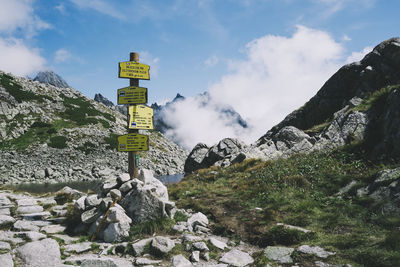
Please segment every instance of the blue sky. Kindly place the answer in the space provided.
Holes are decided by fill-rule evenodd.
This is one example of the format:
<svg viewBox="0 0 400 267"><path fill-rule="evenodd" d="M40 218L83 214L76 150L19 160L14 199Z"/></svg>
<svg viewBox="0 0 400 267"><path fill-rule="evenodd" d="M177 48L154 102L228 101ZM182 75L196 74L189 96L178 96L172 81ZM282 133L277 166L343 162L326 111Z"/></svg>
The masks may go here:
<svg viewBox="0 0 400 267"><path fill-rule="evenodd" d="M33 77L39 69L51 69L60 75L72 86L91 98L99 92L115 103L117 89L129 85L128 79L119 79L117 73L118 62L128 60L130 51L140 52L141 62L151 65L151 81L140 81L141 86L148 87L150 103L155 101L162 102L175 96L177 92L190 97L208 90L216 102L231 105L252 125L260 124L261 117L272 113L260 106L274 107L273 114L248 141L254 141L255 136L279 121L288 113L309 99L336 70L344 64L359 59L381 41L399 35L400 23L398 16L400 1L380 0L197 0L67 0L61 1L35 0L0 0L0 70ZM285 84L287 79L297 75L301 78L295 91L285 90L280 87L294 88L292 84ZM247 90L251 94L259 95L258 99L244 101L242 92ZM242 137L249 135L233 131L220 131L229 135ZM283 94L296 100L279 102ZM221 136L215 135L205 142L214 142ZM266 74L262 77L251 77L257 72ZM188 147L202 138L187 142ZM307 73L300 73L295 69L305 69ZM257 91L248 90L246 83ZM252 106L253 112L247 112L248 106ZM264 94L267 90L275 93ZM256 102L264 97L264 102ZM177 120L186 118L171 117Z"/></svg>

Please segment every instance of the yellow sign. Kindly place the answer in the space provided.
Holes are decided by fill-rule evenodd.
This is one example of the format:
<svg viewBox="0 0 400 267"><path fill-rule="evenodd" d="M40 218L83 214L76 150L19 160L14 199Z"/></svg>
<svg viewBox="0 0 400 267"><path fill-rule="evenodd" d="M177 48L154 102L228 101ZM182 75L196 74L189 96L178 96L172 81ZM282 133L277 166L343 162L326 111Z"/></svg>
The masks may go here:
<svg viewBox="0 0 400 267"><path fill-rule="evenodd" d="M118 89L118 104L143 104L147 103L148 99L148 97L147 88L131 86L130 87L126 87L124 88Z"/></svg>
<svg viewBox="0 0 400 267"><path fill-rule="evenodd" d="M153 120L153 113L154 115L153 109L144 105L131 105L133 106L129 106L129 117L130 115L129 124L129 128L132 129L148 129L146 130L154 129Z"/></svg>
<svg viewBox="0 0 400 267"><path fill-rule="evenodd" d="M125 152L134 151L148 151L149 149L149 139L147 135L144 135L135 133L132 133L124 135L118 137L118 151L122 152L127 151Z"/></svg>
<svg viewBox="0 0 400 267"><path fill-rule="evenodd" d="M130 78L139 79L150 80L150 76L149 72L150 66L137 62L133 61L129 61L127 62L119 62L119 78Z"/></svg>

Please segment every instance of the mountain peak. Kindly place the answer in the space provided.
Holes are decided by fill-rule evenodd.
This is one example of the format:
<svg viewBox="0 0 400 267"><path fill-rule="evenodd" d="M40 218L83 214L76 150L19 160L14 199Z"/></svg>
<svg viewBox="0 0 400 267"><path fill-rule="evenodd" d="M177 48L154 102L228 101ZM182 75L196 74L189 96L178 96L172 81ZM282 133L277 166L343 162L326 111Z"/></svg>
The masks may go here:
<svg viewBox="0 0 400 267"><path fill-rule="evenodd" d="M42 83L48 84L61 88L66 88L70 87L64 79L52 71L42 71L44 72L39 72L35 78L32 80Z"/></svg>
<svg viewBox="0 0 400 267"><path fill-rule="evenodd" d="M110 107L114 107L114 106L113 102L108 99L99 93L97 94L95 94L94 100L105 105L106 106Z"/></svg>

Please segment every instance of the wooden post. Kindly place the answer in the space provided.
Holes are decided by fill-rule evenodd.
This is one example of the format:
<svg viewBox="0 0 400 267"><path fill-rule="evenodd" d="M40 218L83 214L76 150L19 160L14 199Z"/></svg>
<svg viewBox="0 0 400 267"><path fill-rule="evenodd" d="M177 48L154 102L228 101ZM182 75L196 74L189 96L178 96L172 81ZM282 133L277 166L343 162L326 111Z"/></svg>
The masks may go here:
<svg viewBox="0 0 400 267"><path fill-rule="evenodd" d="M138 168L136 158L138 156L138 152L136 151L131 151L129 152L128 153L128 171L131 179L136 178L138 178ZM129 106L132 106L130 105L126 108L128 109L127 116L128 129L128 133L138 133L139 131L140 130L134 129L129 129ZM131 53L130 54L130 61L140 62L139 61L139 54L135 52ZM130 79L130 86L139 86L139 79Z"/></svg>

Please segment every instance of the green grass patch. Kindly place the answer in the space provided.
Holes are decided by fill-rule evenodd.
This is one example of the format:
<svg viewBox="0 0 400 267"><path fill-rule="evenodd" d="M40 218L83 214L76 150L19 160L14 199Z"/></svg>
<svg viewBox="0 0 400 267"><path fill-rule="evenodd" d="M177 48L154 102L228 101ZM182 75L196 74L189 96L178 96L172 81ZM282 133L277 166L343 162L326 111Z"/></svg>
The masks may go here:
<svg viewBox="0 0 400 267"><path fill-rule="evenodd" d="M63 113L58 114L64 118L74 122L78 126L102 123L103 127L107 129L111 127L108 121L115 122L115 117L108 113L99 111L87 100L83 97L71 98L61 94L66 111ZM99 116L105 119L98 118Z"/></svg>
<svg viewBox="0 0 400 267"><path fill-rule="evenodd" d="M106 148L112 150L117 150L118 143L117 139L119 135L114 133L110 133L109 136L104 138L104 141L106 144L107 145Z"/></svg>
<svg viewBox="0 0 400 267"><path fill-rule="evenodd" d="M36 94L30 91L26 91L22 89L22 87L18 82L14 80L14 78L6 74L0 74L0 84L8 93L14 97L17 102L21 103L25 101L34 101L43 102L45 98L50 98L48 97Z"/></svg>
<svg viewBox="0 0 400 267"><path fill-rule="evenodd" d="M379 90L375 91L371 93L366 97L364 99L361 104L355 107L354 110L358 111L363 112L370 110L371 108L372 107L378 103L382 102L386 102L386 99L392 90L400 88L400 85L393 85L395 86L390 86L384 87Z"/></svg>
<svg viewBox="0 0 400 267"><path fill-rule="evenodd" d="M367 197L360 198L356 196L355 190L351 190L340 198L335 195L342 188L354 180L358 188L368 185L380 170L398 167L400 163L386 162L375 163L366 158L362 145L350 145L335 150L294 155L290 158L264 162L250 160L225 168L214 167L201 170L184 177L180 183L168 185L169 195L179 208L190 208L204 213L215 222L212 228L214 233L231 237L237 236L244 240L264 247L270 245L284 245L291 246L304 244L317 245L338 253L333 259L334 262L374 266L362 258L372 251L374 256L373 264L382 261L384 266L394 263L399 256L400 235L397 228L400 221L400 216L395 214L382 214L382 203L378 203ZM310 229L315 234L307 234L294 230L276 226L277 221ZM300 257L305 263L311 259ZM260 256L259 262L266 261Z"/></svg>
<svg viewBox="0 0 400 267"><path fill-rule="evenodd" d="M94 150L95 152L96 145L91 142L87 141L84 144L76 148L79 150L83 152L87 155L93 152Z"/></svg>
<svg viewBox="0 0 400 267"><path fill-rule="evenodd" d="M139 224L134 224L131 226L130 233L129 237L127 241L133 240L139 238L144 238L142 237L153 235L154 233L161 234L168 234L173 232L173 231L172 227L175 225L175 221L167 217L162 217L164 218L159 218L154 220L150 220L146 222Z"/></svg>

